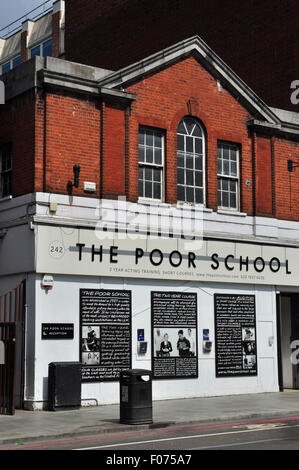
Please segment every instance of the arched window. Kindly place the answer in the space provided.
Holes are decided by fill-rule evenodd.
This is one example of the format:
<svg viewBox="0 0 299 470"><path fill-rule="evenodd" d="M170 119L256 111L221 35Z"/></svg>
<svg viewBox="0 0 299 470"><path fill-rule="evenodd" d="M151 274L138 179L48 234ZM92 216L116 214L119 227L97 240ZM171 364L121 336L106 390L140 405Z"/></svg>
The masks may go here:
<svg viewBox="0 0 299 470"><path fill-rule="evenodd" d="M178 201L200 204L204 204L205 200L204 187L204 171L205 143L203 131L199 123L196 119L189 117L185 117L179 123L177 131L177 197Z"/></svg>

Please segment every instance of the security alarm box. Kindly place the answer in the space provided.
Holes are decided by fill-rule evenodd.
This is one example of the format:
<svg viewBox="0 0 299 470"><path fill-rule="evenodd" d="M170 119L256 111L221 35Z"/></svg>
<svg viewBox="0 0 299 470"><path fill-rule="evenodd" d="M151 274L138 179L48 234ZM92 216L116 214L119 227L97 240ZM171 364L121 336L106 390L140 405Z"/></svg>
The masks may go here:
<svg viewBox="0 0 299 470"><path fill-rule="evenodd" d="M54 283L54 281L53 276L49 275L44 275L42 281L42 286L45 287L53 287Z"/></svg>

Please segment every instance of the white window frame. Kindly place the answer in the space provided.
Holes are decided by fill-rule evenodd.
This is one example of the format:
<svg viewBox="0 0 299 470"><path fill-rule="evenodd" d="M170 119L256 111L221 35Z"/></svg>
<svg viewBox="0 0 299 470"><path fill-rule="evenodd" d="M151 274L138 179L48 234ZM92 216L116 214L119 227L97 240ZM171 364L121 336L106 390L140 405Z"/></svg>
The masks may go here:
<svg viewBox="0 0 299 470"><path fill-rule="evenodd" d="M147 202L160 203L164 203L165 199L165 132L161 129L143 125L140 125L138 131L138 202ZM154 132L159 132L161 136L162 147L161 158L161 164L149 163L145 161L143 162L139 160L139 146L142 144L139 144L139 134L141 130L146 130ZM157 168L161 169L161 181L160 183L161 187L161 199L156 198L152 198L144 196L139 195L139 167L147 168L145 167L152 168L152 169Z"/></svg>
<svg viewBox="0 0 299 470"><path fill-rule="evenodd" d="M183 201L177 199L177 205L180 206L185 205L189 205L193 207L205 208L206 206L206 138L204 130L202 126L199 121L195 118L191 116L184 116L186 117L182 118L178 125L186 118L192 119L193 120L197 123L200 128L202 132L202 167L203 187L202 185L203 193L203 201L202 203ZM179 151L177 147L177 170L178 168L178 153L183 153L183 152ZM182 184L179 184L177 179L177 187ZM178 131L176 135L182 135ZM184 185L183 186L187 187L189 185ZM188 153L189 152L184 152L184 153ZM192 171L196 171L195 169ZM192 187L196 188L196 186Z"/></svg>
<svg viewBox="0 0 299 470"><path fill-rule="evenodd" d="M218 209L220 210L232 212L240 212L240 145L232 142L222 141L218 140L217 145L217 201ZM219 173L218 168L218 152L220 145L223 153L223 147L226 146L236 149L236 175L230 175L232 174L227 175L223 173ZM219 195L218 182L219 180L236 181L236 207L229 207L218 204L218 193ZM227 194L230 194L229 190Z"/></svg>
<svg viewBox="0 0 299 470"><path fill-rule="evenodd" d="M52 55L53 53L53 40L52 36L51 36L41 42L34 45L30 47L30 58L32 58L32 50L38 47L40 47L40 53L39 57L44 57L43 52L43 45L50 40L52 41L51 48L52 46Z"/></svg>
<svg viewBox="0 0 299 470"><path fill-rule="evenodd" d="M10 70L8 71L10 71L17 67L19 64L18 65L14 67L13 65L13 61L19 57L21 58L21 55L19 54L17 55L12 58L8 60L4 60L6 61L1 64L1 72L2 74L6 72L3 71L3 67L7 64L9 63L10 65Z"/></svg>

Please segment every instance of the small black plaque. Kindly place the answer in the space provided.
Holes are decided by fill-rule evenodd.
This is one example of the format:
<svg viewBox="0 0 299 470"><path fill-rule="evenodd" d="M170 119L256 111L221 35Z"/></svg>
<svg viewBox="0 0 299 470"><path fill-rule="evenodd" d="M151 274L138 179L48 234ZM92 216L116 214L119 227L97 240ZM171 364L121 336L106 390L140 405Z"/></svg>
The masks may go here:
<svg viewBox="0 0 299 470"><path fill-rule="evenodd" d="M49 340L73 339L74 337L74 324L66 323L54 323L50 324L42 324L42 339Z"/></svg>

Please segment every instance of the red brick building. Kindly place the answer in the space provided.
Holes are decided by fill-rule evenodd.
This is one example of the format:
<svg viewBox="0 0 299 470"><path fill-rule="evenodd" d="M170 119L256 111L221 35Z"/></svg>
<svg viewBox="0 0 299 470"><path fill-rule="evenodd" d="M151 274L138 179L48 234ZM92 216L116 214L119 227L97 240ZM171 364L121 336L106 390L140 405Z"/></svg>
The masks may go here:
<svg viewBox="0 0 299 470"><path fill-rule="evenodd" d="M297 376L290 364L281 364L288 357L287 331L296 323L299 270L299 178L295 166L299 159L299 113L269 106L199 36L191 36L123 67L104 68L52 57L33 57L2 76L6 86L6 104L0 107L1 196L0 209L0 294L5 294L26 279L27 309L22 320L27 334L16 341L20 354L16 372L25 379L18 385L18 406L33 409L47 407L48 363L55 361L79 361L83 364L82 400L104 404L119 402L119 370L133 367L153 370L153 399L278 391L280 387L297 388ZM179 344L180 330L190 334L188 357L182 355L178 345L168 357L161 354L161 336L169 335L173 345ZM69 342L59 341L54 349L46 331L66 326L74 333ZM13 295L0 297L0 322L13 317L13 307L5 318L6 307L15 303ZM95 348L88 350L88 327L94 328ZM244 343L250 332L253 354L246 353ZM225 321L229 314L234 314L234 328Z"/></svg>

